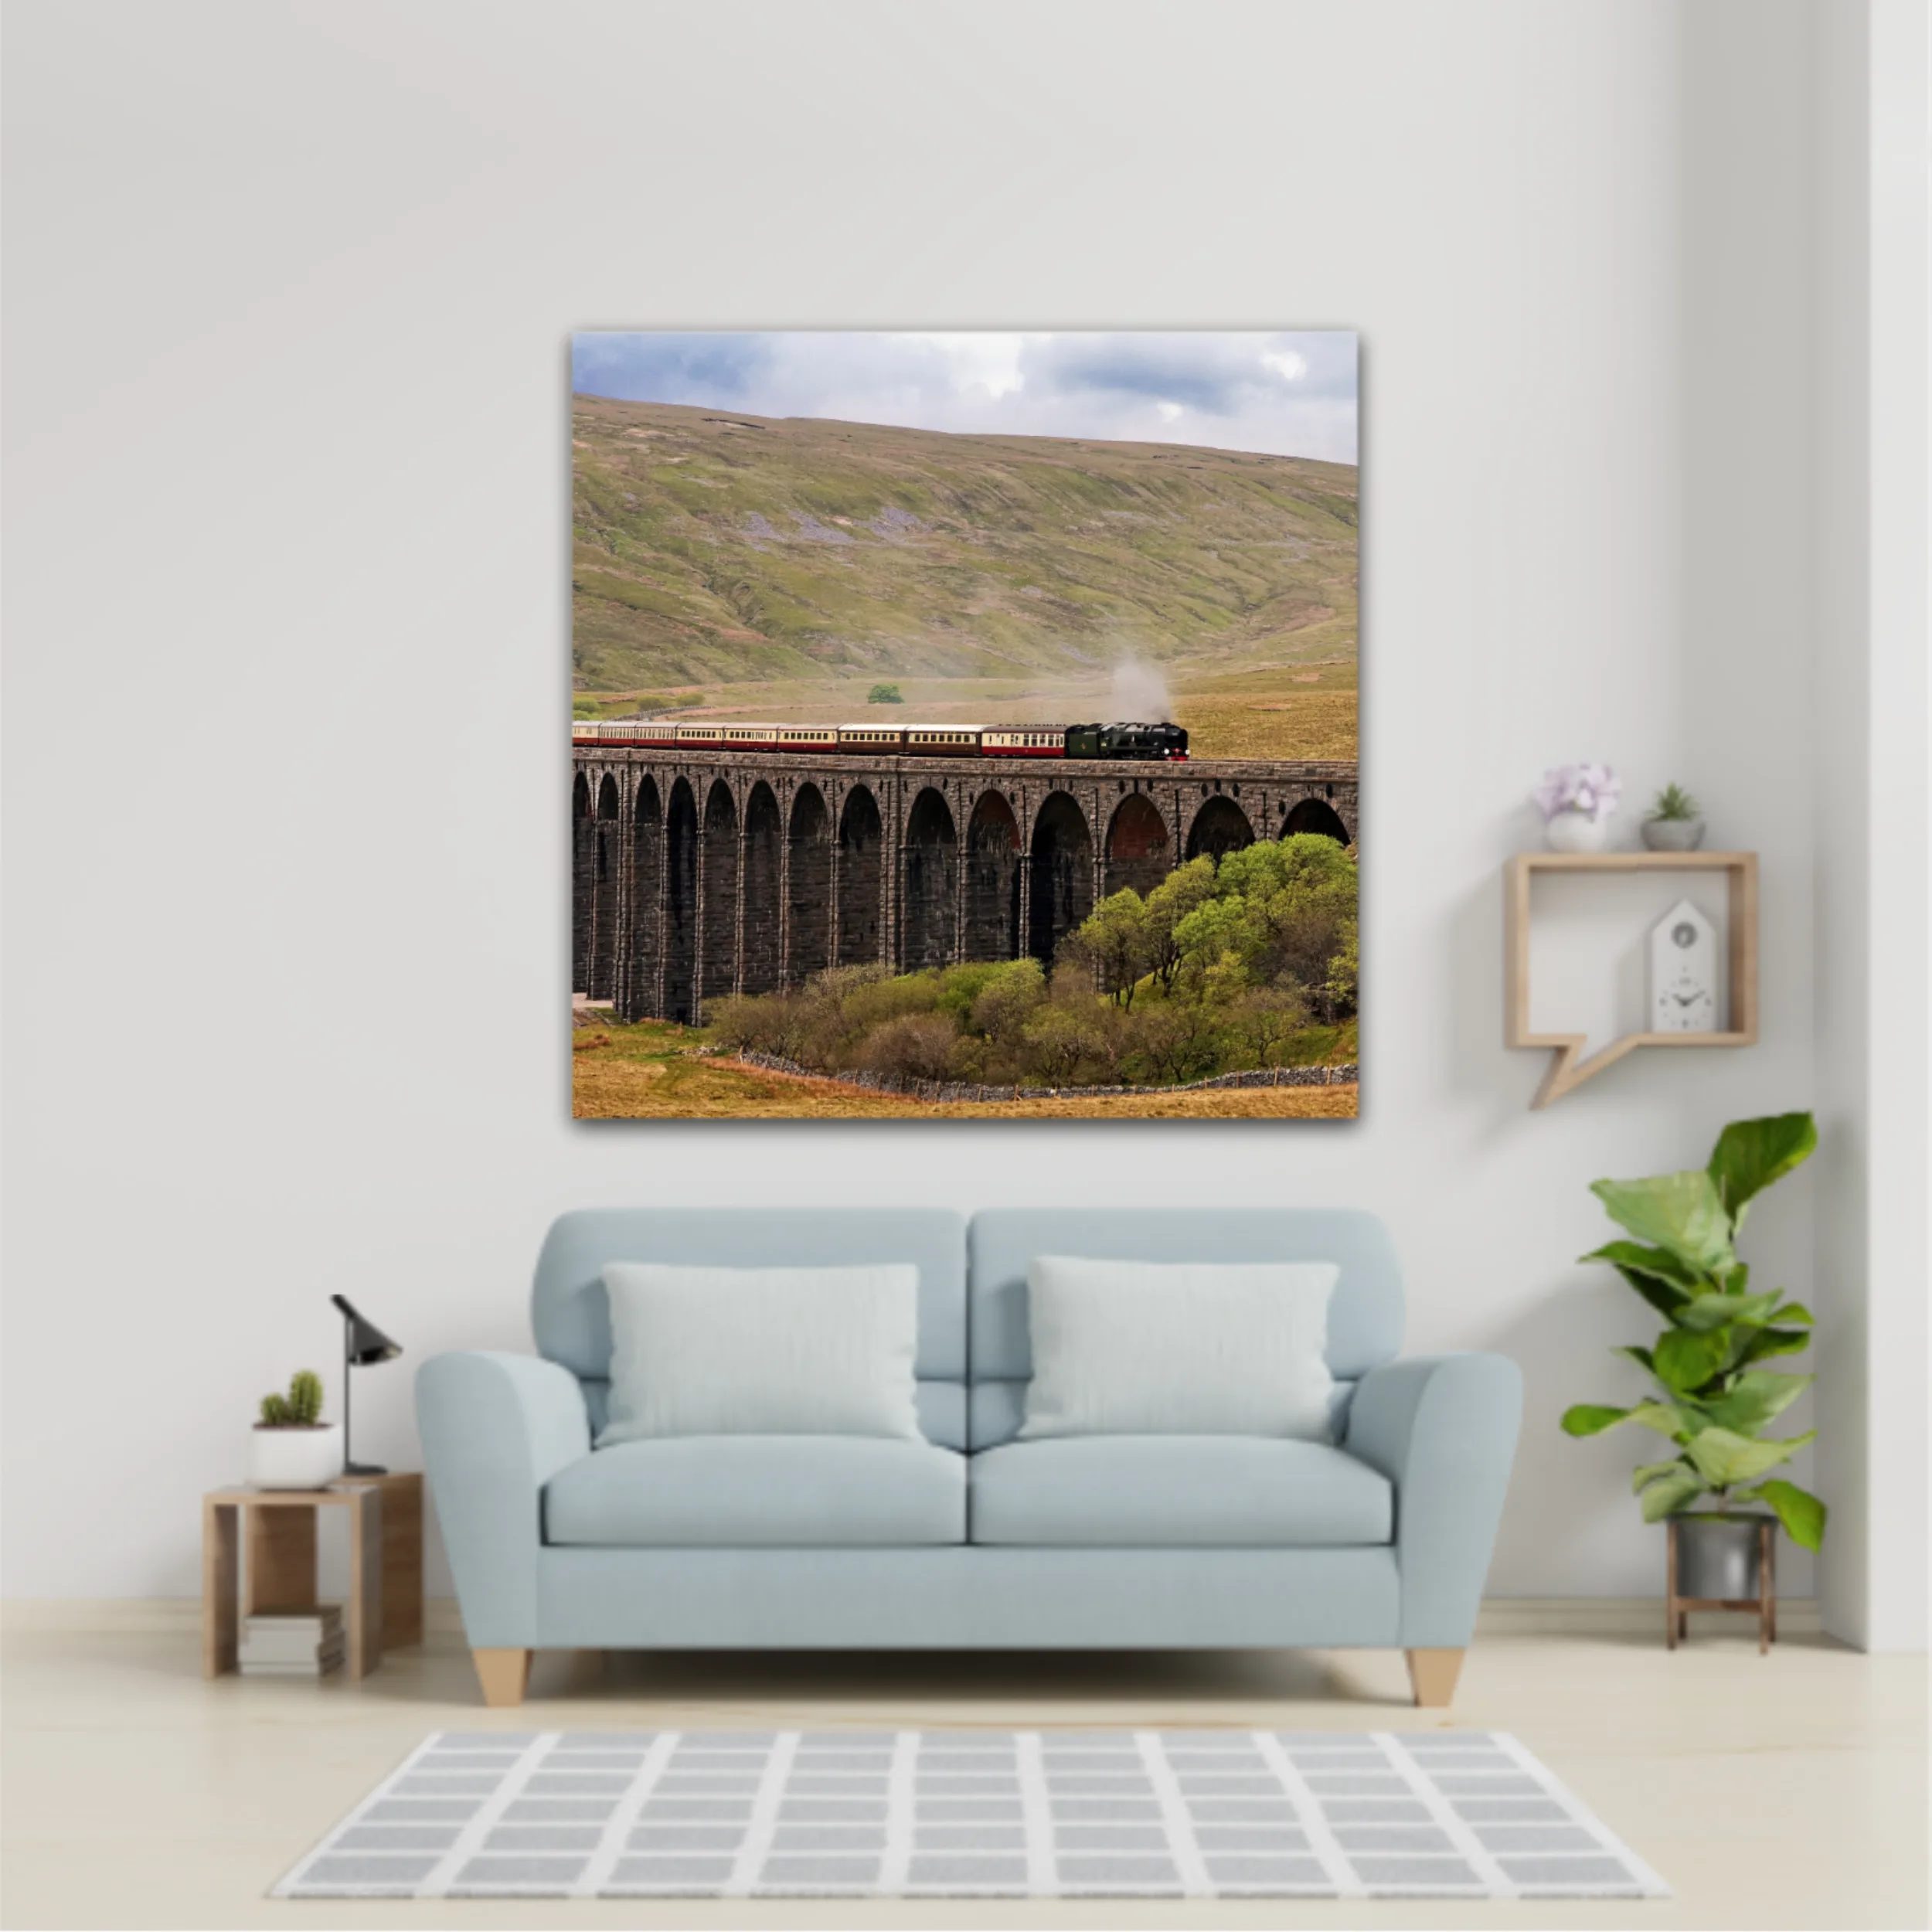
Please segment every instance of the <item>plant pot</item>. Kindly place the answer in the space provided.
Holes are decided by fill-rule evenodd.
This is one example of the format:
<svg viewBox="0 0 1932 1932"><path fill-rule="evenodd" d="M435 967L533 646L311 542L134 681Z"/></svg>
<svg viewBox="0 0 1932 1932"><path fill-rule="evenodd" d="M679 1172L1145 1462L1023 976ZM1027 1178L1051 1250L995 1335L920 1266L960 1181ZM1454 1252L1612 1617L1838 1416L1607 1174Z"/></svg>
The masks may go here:
<svg viewBox="0 0 1932 1932"><path fill-rule="evenodd" d="M1546 823L1546 842L1549 849L1560 852L1578 853L1600 851L1607 845L1608 820L1577 810L1568 809L1553 813Z"/></svg>
<svg viewBox="0 0 1932 1932"><path fill-rule="evenodd" d="M324 1487L342 1475L344 1464L343 1430L338 1424L275 1427L257 1425L251 1433L250 1480L256 1488L278 1490L312 1490Z"/></svg>
<svg viewBox="0 0 1932 1932"><path fill-rule="evenodd" d="M1646 848L1657 851L1688 852L1700 849L1706 834L1705 821L1700 818L1669 820L1654 818L1644 820L1640 830Z"/></svg>
<svg viewBox="0 0 1932 1932"><path fill-rule="evenodd" d="M1679 1597L1716 1601L1755 1602L1760 1596L1760 1526L1766 1519L1753 1513L1688 1513L1678 1518L1677 1593Z"/></svg>

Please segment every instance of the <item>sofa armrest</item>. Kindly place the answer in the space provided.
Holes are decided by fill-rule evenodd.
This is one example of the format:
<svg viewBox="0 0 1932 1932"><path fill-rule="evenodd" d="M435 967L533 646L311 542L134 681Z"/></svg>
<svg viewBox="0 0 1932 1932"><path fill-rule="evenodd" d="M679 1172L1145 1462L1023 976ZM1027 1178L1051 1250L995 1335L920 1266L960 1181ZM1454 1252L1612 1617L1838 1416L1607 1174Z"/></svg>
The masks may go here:
<svg viewBox="0 0 1932 1932"><path fill-rule="evenodd" d="M1509 1359L1495 1354L1466 1353L1403 1359L1374 1369L1361 1379L1351 1403L1345 1448L1389 1478L1396 1489L1396 1544L1401 1587L1401 1642L1408 1648L1466 1647L1473 1628L1511 1471L1521 1418L1523 1388L1520 1371Z"/></svg>
<svg viewBox="0 0 1932 1932"><path fill-rule="evenodd" d="M589 1422L582 1387L570 1371L539 1357L479 1352L442 1353L424 1362L415 1382L418 1423L435 1509L451 1563L468 1639L472 1648L532 1647L537 1628L536 1565L542 1539L542 1491L549 1477L590 1450Z"/></svg>

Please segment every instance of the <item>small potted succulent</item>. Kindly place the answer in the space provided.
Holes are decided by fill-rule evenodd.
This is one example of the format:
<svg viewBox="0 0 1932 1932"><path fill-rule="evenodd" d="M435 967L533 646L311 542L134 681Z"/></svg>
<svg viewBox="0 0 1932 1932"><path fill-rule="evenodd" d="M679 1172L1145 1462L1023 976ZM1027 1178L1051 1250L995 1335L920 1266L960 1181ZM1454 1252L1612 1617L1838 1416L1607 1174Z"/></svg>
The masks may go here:
<svg viewBox="0 0 1932 1932"><path fill-rule="evenodd" d="M1777 1372L1764 1364L1809 1346L1813 1315L1777 1290L1753 1293L1735 1246L1752 1199L1805 1161L1817 1145L1816 1125L1808 1112L1733 1122L1721 1132L1706 1168L1629 1181L1597 1180L1591 1187L1613 1219L1636 1239L1613 1240L1582 1259L1609 1263L1667 1325L1651 1345L1618 1349L1654 1380L1657 1393L1632 1405L1574 1404L1560 1419L1567 1434L1585 1437L1628 1421L1652 1431L1672 1448L1671 1457L1640 1465L1631 1481L1645 1521L1679 1520L1679 1597L1725 1600L1756 1598L1759 1590L1759 1529L1767 1511L1800 1546L1816 1551L1824 1535L1826 1507L1815 1495L1774 1473L1816 1433L1772 1438L1767 1427L1812 1383L1811 1374ZM1707 1498L1716 1509L1692 1509Z"/></svg>
<svg viewBox="0 0 1932 1932"><path fill-rule="evenodd" d="M1621 783L1614 770L1606 765L1585 762L1549 770L1532 797L1546 819L1547 845L1555 851L1573 853L1602 850L1607 842L1608 821L1621 796Z"/></svg>
<svg viewBox="0 0 1932 1932"><path fill-rule="evenodd" d="M1700 848L1706 831L1698 801L1679 785L1673 783L1667 784L1656 796L1650 813L1642 822L1641 832L1645 846L1651 850L1687 852Z"/></svg>
<svg viewBox="0 0 1932 1932"><path fill-rule="evenodd" d="M344 1461L343 1433L340 1425L322 1422L323 1388L319 1376L304 1369L292 1376L287 1394L271 1393L263 1397L251 1440L250 1480L256 1488L270 1489L308 1490L321 1488L342 1475Z"/></svg>

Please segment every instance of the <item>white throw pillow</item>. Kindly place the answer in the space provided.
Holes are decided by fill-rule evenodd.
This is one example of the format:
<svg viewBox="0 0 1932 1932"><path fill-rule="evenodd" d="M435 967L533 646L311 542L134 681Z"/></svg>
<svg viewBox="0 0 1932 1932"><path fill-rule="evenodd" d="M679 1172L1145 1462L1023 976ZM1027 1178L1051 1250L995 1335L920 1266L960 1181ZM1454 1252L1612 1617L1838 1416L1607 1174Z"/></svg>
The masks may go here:
<svg viewBox="0 0 1932 1932"><path fill-rule="evenodd" d="M598 1448L634 1439L714 1434L830 1434L920 1438L914 1396L919 1271L913 1265L743 1269L613 1262L603 1268L614 1335L608 1421L597 1438Z"/></svg>
<svg viewBox="0 0 1932 1932"><path fill-rule="evenodd" d="M1141 1434L1239 1434L1329 1441L1332 1378L1325 1360L1328 1305L1340 1270L1333 1263L1155 1264L1049 1256L1034 1258L1028 1274L1033 1372L1021 1437Z"/></svg>

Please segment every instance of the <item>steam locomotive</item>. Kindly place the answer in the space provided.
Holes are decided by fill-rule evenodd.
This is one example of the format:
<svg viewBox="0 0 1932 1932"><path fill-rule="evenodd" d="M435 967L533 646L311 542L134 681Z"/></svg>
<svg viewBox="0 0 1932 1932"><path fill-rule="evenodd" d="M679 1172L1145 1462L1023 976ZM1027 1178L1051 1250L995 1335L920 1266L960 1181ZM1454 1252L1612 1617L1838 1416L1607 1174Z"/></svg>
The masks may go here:
<svg viewBox="0 0 1932 1932"><path fill-rule="evenodd" d="M855 751L872 755L1057 758L1179 761L1188 757L1189 733L1172 723L1098 723L1063 726L885 725L871 723L835 726L722 722L683 723L663 720L573 720L572 744L580 747L701 748L816 755Z"/></svg>

